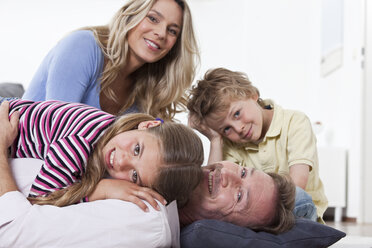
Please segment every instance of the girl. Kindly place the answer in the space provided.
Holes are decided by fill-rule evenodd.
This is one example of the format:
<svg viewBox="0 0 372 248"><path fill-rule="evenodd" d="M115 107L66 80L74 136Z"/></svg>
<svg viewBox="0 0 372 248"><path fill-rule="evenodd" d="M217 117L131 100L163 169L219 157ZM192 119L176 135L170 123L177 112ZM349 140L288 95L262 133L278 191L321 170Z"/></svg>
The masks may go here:
<svg viewBox="0 0 372 248"><path fill-rule="evenodd" d="M36 102L17 99L9 102L9 117L16 111L20 112L19 133L11 147L11 157L25 157L41 159L45 161L31 188L30 195L33 203L42 204L50 204L61 206L72 204L82 200L93 200L109 198L117 198L131 201L146 209L145 205L139 198L148 200L155 208L157 204L151 197L162 200L161 196L154 192L142 187L151 187L164 196L167 202L177 199L182 203L194 187L199 183L201 172L200 167L203 161L202 144L198 136L190 129L182 124L170 123L163 123L146 114L131 114L117 118L100 110L83 104L54 101ZM106 173L109 179L102 180Z"/></svg>
<svg viewBox="0 0 372 248"><path fill-rule="evenodd" d="M59 42L44 59L22 98L35 101L48 100L58 100L85 103L115 115L125 112L144 112L167 120L173 118L180 106L183 110L185 106L185 90L190 87L194 77L198 50L193 29L191 13L185 0L130 0L117 12L109 24L105 26L87 27L70 34Z"/></svg>

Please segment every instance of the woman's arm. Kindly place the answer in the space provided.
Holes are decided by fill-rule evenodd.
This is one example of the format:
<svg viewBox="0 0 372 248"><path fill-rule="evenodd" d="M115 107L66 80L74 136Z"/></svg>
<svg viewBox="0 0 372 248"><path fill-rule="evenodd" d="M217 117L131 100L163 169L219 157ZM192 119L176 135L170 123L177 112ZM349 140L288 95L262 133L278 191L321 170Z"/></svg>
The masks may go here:
<svg viewBox="0 0 372 248"><path fill-rule="evenodd" d="M97 88L97 82L103 67L103 55L93 36L92 32L88 31L78 31L70 34L60 41L47 55L38 69L24 95L23 98L36 101L43 100L59 100L71 102L82 102L92 106L99 107L98 93ZM90 94L95 95L90 100L94 102L89 102Z"/></svg>

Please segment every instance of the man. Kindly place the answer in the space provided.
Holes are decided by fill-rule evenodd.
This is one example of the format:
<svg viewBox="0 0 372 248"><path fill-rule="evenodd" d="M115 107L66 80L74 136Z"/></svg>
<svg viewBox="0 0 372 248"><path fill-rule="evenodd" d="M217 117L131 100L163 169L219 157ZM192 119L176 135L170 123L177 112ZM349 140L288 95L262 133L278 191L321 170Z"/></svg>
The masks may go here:
<svg viewBox="0 0 372 248"><path fill-rule="evenodd" d="M0 197L0 208L4 214L0 215L0 221L3 225L0 229L0 243L13 247L21 244L25 247L50 247L50 243L65 247L93 247L130 246L137 232L141 234L141 239L135 242L143 247L169 246L170 241L161 238L170 234L153 235L156 230L163 230L168 226L161 212L151 209L150 213L144 213L135 205L128 202L113 200L107 200L87 203L64 207L30 205L26 198L16 191L16 185L10 192ZM212 218L231 222L243 226L249 226L257 229L280 233L291 227L293 198L293 185L280 176L273 174L276 179L258 170L247 169L230 162L224 161L204 168L204 178L195 191L185 208L179 210L181 223L185 225L199 219ZM31 164L38 164L37 160L18 159L12 161L12 169L16 179L19 190L27 192L33 179L40 167L41 163L34 168ZM286 209L284 204L275 203L279 191L283 188L290 189L288 195L283 195L289 204ZM273 215L278 217L281 221L270 224ZM177 232L171 227L172 239L177 239ZM20 179L29 178L25 186L19 184ZM0 177L4 180L3 173L5 162L0 168ZM10 200L13 204L14 208L6 207ZM171 244L177 247L178 240L174 240ZM1 182L7 182L0 179L0 189L4 189ZM110 235L100 235L100 233L109 233ZM276 207L278 204L281 206L278 211ZM239 205L246 206L239 210ZM279 181L282 186L277 189ZM156 240L153 236L159 236Z"/></svg>
<svg viewBox="0 0 372 248"><path fill-rule="evenodd" d="M31 205L20 192L15 180L12 175L7 158L7 149L12 142L17 133L18 114L14 114L9 122L6 107L0 105L0 117L6 116L0 119L0 165L0 207L2 214L0 218L0 243L9 246L16 246L21 244L26 247L30 246L47 247L52 243L58 246L69 246L73 245L81 247L107 247L126 244L129 240L117 230L131 230L134 223L128 223L129 216L123 216L118 214L125 212L125 206L121 205L122 201L108 200L95 203L79 204L62 208L51 206L46 206ZM281 232L284 228L278 229L282 220L287 220L286 216L278 213L286 213L293 208L294 196L294 186L284 179L280 185L273 175L268 175L259 171L243 168L229 162L222 162L204 168L205 177L195 191L186 207L180 211L181 219L184 224L188 221L204 218L217 218L241 225L263 230L268 230L274 232ZM215 203L221 202L226 204L227 208L223 208L223 205L217 205L216 211L211 215L205 214L208 210L208 201L216 199ZM148 227L152 223L160 223L159 218L153 218L146 222ZM283 185L290 188L288 195L281 195ZM141 236L144 246L152 247L145 238ZM150 216L145 213L137 212L134 216ZM283 198L288 199L289 205L282 204ZM44 223L37 228L31 223L40 223ZM69 226L60 225L67 219ZM195 209L194 218L189 211ZM293 216L289 214L288 220L293 220ZM201 199L199 207L195 204ZM98 233L106 233L107 235L98 235ZM269 229L262 228L267 224ZM237 207L239 204L247 208ZM150 239L158 244L158 240ZM158 226L163 231L164 226ZM147 228L142 224L140 228ZM276 175L278 179L283 177ZM151 228L152 234L155 228ZM170 240L165 241L169 244ZM230 201L234 201L231 205Z"/></svg>
<svg viewBox="0 0 372 248"><path fill-rule="evenodd" d="M294 216L292 212L294 206L295 196L295 187L289 177L282 176L275 173L268 173L252 168L243 167L228 161L223 161L204 167L203 166L204 176L203 180L193 192L186 206L179 210L180 221L182 225L186 225L201 219L216 219L257 230L261 230L276 233L280 233L289 230L294 225Z"/></svg>

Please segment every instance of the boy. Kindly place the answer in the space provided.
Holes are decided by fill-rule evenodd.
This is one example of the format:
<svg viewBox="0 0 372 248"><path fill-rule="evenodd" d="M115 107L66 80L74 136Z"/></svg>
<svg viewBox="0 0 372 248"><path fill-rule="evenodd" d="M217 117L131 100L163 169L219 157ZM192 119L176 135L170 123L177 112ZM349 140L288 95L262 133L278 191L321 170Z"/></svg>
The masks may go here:
<svg viewBox="0 0 372 248"><path fill-rule="evenodd" d="M328 204L319 175L316 141L315 136L312 131L311 123L306 115L297 111L283 109L269 100L262 100L257 88L253 86L244 73L236 72L221 68L208 71L205 75L191 91L190 98L187 106L190 112L190 117L189 121L192 127L196 128L210 140L210 152L208 164L222 160L229 160L243 166L256 168L268 172L273 172L281 174L289 174L297 187L295 215L301 217L322 221L323 214ZM307 195L304 190L310 195L316 207L316 212L312 207L312 202L304 201Z"/></svg>

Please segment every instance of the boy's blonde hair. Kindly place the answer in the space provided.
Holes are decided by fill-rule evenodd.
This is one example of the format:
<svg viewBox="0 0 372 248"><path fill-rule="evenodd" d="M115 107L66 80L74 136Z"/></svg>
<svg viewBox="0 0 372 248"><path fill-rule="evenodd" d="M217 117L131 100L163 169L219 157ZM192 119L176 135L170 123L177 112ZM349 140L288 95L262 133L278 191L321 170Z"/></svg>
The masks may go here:
<svg viewBox="0 0 372 248"><path fill-rule="evenodd" d="M185 110L186 103L186 98L185 91L191 86L199 59L199 54L198 47L193 27L191 12L185 0L174 0L181 8L183 12L183 22L180 33L172 49L159 61L145 64L131 75L133 79L134 83L131 93L126 103L119 112L122 113L132 105L136 103L141 112L147 113L168 120L172 119L177 113ZM138 25L146 16L157 0L130 0L116 13L108 25L83 28L93 31L95 37L97 41L104 53L106 62L101 78L101 92L113 101L118 102L117 97L111 86L120 73L121 69L127 65L129 53L128 36L129 31Z"/></svg>
<svg viewBox="0 0 372 248"><path fill-rule="evenodd" d="M191 114L195 116L195 121L200 122L208 116L208 115L226 111L232 101L251 98L255 96L259 97L260 95L259 90L255 87L252 84L245 73L233 71L223 68L218 68L214 69L211 69L206 72L204 78L198 81L196 86L192 87L190 91L189 99L187 107Z"/></svg>
<svg viewBox="0 0 372 248"><path fill-rule="evenodd" d="M190 128L182 124L171 122L166 122L158 126L147 129L145 129L159 139L162 165L157 171L153 171L154 183L150 186L159 193L169 202L176 200L180 206L185 203L190 194L197 186L202 178L202 172L201 165L204 159L202 142L196 133ZM119 134L130 130L137 129L139 124L144 121L155 120L152 116L140 113L126 115L118 118L105 132L98 141L91 155L89 156L87 164L81 180L66 188L55 191L48 195L34 198L29 198L31 202L42 205L46 204L60 206L70 205L78 202L85 197L91 194L100 180L104 177L106 170L105 164L100 159L102 156L102 148L114 137Z"/></svg>

